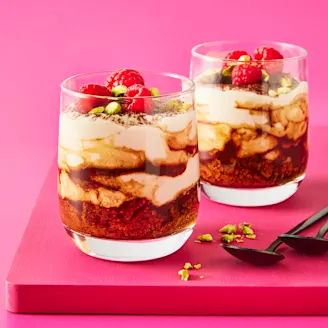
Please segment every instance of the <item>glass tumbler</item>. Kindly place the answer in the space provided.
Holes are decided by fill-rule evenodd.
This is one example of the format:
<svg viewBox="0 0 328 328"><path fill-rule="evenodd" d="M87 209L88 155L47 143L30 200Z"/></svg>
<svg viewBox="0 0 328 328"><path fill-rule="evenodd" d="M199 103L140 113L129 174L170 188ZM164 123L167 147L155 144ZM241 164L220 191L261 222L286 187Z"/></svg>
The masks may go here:
<svg viewBox="0 0 328 328"><path fill-rule="evenodd" d="M195 99L195 106L197 114L201 178L201 188L204 194L215 202L238 206L263 206L279 203L291 197L297 190L305 175L308 158L308 94L307 71L307 52L298 46L283 43L263 41L255 42L217 41L197 45L192 49L191 70L191 78L196 82Z"/></svg>
<svg viewBox="0 0 328 328"><path fill-rule="evenodd" d="M186 77L165 73L141 72L147 87L158 88L149 96L126 97L124 88L117 88L115 96L94 96L81 93L81 86L92 84L104 84L111 71L78 75L69 78L62 83L59 129L58 158L58 191L60 215L65 229L77 247L86 254L103 259L118 261L141 261L159 258L177 251L190 237L197 218L199 203L199 159L197 142L196 113L194 109L194 82Z"/></svg>

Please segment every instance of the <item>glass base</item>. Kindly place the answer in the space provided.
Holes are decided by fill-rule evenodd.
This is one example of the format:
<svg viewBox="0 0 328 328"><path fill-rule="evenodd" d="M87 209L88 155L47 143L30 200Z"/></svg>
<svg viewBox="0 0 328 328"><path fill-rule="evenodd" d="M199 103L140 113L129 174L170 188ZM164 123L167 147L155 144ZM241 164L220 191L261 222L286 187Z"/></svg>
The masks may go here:
<svg viewBox="0 0 328 328"><path fill-rule="evenodd" d="M146 261L156 259L167 256L175 252L181 248L189 238L193 231L192 227L179 233L170 236L157 239L151 239L139 241L111 240L99 238L81 234L74 231L65 226L67 232L76 246L83 252L88 255L98 258L112 261L125 262L131 262Z"/></svg>
<svg viewBox="0 0 328 328"><path fill-rule="evenodd" d="M206 196L213 201L224 204L228 205L245 207L249 207L266 206L276 204L284 201L291 197L297 190L299 185L300 180L292 182L283 185L274 187L262 188L247 189L227 188L214 186L206 184L201 184L201 189Z"/></svg>

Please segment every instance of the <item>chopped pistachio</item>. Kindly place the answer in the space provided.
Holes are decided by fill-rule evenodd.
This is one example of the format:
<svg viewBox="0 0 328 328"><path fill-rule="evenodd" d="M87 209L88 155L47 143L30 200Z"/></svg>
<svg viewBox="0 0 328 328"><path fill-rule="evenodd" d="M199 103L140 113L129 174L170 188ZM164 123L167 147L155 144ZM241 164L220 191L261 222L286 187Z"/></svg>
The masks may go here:
<svg viewBox="0 0 328 328"><path fill-rule="evenodd" d="M209 242L213 241L213 238L211 234L205 234L198 236L198 238L197 239L202 242Z"/></svg>
<svg viewBox="0 0 328 328"><path fill-rule="evenodd" d="M238 60L238 62L244 62L251 61L251 57L248 55L242 55Z"/></svg>
<svg viewBox="0 0 328 328"><path fill-rule="evenodd" d="M284 94L288 94L291 90L290 88L286 87L281 87L277 89L277 94L279 95Z"/></svg>
<svg viewBox="0 0 328 328"><path fill-rule="evenodd" d="M105 109L105 113L108 114L115 114L120 113L122 109L121 105L117 102L112 102L108 104Z"/></svg>
<svg viewBox="0 0 328 328"><path fill-rule="evenodd" d="M291 87L292 85L292 80L285 76L281 78L280 81L280 85L283 87Z"/></svg>
<svg viewBox="0 0 328 328"><path fill-rule="evenodd" d="M198 278L203 279L204 279L204 276L202 275Z"/></svg>
<svg viewBox="0 0 328 328"><path fill-rule="evenodd" d="M256 239L256 235L254 234L249 234L244 236L247 238L250 239Z"/></svg>
<svg viewBox="0 0 328 328"><path fill-rule="evenodd" d="M201 264L197 264L193 266L195 267L194 268L198 270L199 269L201 268Z"/></svg>
<svg viewBox="0 0 328 328"><path fill-rule="evenodd" d="M237 229L237 225L235 224L228 224L226 225L219 230L220 233L232 234L236 233Z"/></svg>
<svg viewBox="0 0 328 328"><path fill-rule="evenodd" d="M184 266L185 271L186 270L194 268L193 267L193 266L190 262L186 262Z"/></svg>
<svg viewBox="0 0 328 328"><path fill-rule="evenodd" d="M269 90L268 92L269 96L274 97L278 96L277 95L277 92L274 90Z"/></svg>
<svg viewBox="0 0 328 328"><path fill-rule="evenodd" d="M181 276L181 280L186 281L188 280L189 276L188 270L184 269L182 270L181 270L177 273Z"/></svg>
<svg viewBox="0 0 328 328"><path fill-rule="evenodd" d="M269 76L269 75L266 71L262 69L262 78L264 82L268 82L270 77Z"/></svg>
<svg viewBox="0 0 328 328"><path fill-rule="evenodd" d="M222 70L222 75L226 77L231 76L232 74L232 72L234 68L236 65L231 65Z"/></svg>
<svg viewBox="0 0 328 328"><path fill-rule="evenodd" d="M236 238L235 235L229 234L225 234L221 237L221 241L228 243L231 243Z"/></svg>
<svg viewBox="0 0 328 328"><path fill-rule="evenodd" d="M152 96L160 96L160 92L159 92L158 88L149 88L149 92L150 91Z"/></svg>
<svg viewBox="0 0 328 328"><path fill-rule="evenodd" d="M90 114L99 114L104 112L105 108L106 107L100 106L98 107L96 107L89 111Z"/></svg>
<svg viewBox="0 0 328 328"><path fill-rule="evenodd" d="M182 110L185 111L189 110L192 106L192 104L188 103L183 103Z"/></svg>
<svg viewBox="0 0 328 328"><path fill-rule="evenodd" d="M241 232L243 235L250 235L254 234L253 228L252 230L249 226L244 225L246 226L243 226L243 228Z"/></svg>
<svg viewBox="0 0 328 328"><path fill-rule="evenodd" d="M252 224L247 222L244 222L240 223L238 227L240 228L238 229L242 231L244 227L244 226L251 227L252 225Z"/></svg>
<svg viewBox="0 0 328 328"><path fill-rule="evenodd" d="M181 110L183 106L182 101L177 99L174 99L166 103L165 108L166 111L179 111Z"/></svg>
<svg viewBox="0 0 328 328"><path fill-rule="evenodd" d="M119 96L123 96L126 92L127 91L127 87L123 85L119 85L117 86L112 88L111 93L112 91L113 96L117 97Z"/></svg>

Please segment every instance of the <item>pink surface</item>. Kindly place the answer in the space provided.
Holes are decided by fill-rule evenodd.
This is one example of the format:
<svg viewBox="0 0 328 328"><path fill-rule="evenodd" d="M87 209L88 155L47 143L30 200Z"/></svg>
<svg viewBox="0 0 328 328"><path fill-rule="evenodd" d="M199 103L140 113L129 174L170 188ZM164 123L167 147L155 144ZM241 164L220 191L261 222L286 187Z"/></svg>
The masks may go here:
<svg viewBox="0 0 328 328"><path fill-rule="evenodd" d="M86 256L79 251L69 241L60 223L56 193L56 177L57 167L54 161L45 183L8 277L7 308L13 312L77 313L148 314L196 314L253 315L328 314L328 303L322 302L320 296L328 292L328 255L308 257L296 253L285 247L279 248L287 256L284 261L272 267L255 267L236 260L219 247L217 230L224 224L252 221L258 238L254 241L247 240L242 246L249 247L264 248L278 235L285 232L302 220L327 205L326 193L322 192L328 182L328 175L324 164L328 159L328 153L315 148L312 152L306 179L295 196L283 203L265 208L237 208L213 203L203 197L199 217L193 236L181 250L171 256L154 261L139 263L119 263L103 261ZM202 270L192 272L194 278L187 282L182 281L177 277L177 272L185 262L202 263ZM312 143L317 144L321 140L321 148L328 149L327 133L325 128L315 128L312 134ZM211 233L217 241L209 244L197 244L193 242L199 234ZM314 234L323 223L319 224L306 232L307 235ZM205 276L204 280L197 279L200 274ZM195 307L195 300L203 300L199 303Z"/></svg>
<svg viewBox="0 0 328 328"><path fill-rule="evenodd" d="M232 4L218 0L188 1L129 1L121 3L105 0L86 2L74 0L58 0L53 2L37 1L1 0L0 5L1 74L0 85L0 104L2 112L0 123L0 147L2 151L0 176L2 184L0 219L4 228L0 230L0 279L4 281L13 256L54 154L57 137L57 115L59 100L59 83L63 78L76 73L129 66L151 69L168 70L188 75L190 48L197 43L217 39L271 39L299 44L309 50L309 59L312 124L327 124L326 96L324 80L328 73L328 68L321 55L326 53L326 44L321 37L327 29L326 4L324 0L302 2L294 0L278 0L273 3L253 0L251 6L245 6L244 0L234 0ZM172 326L209 324L252 327L308 326L321 327L328 325L326 318L295 319L291 318L182 318L130 317L24 316L8 314L4 311L4 296L0 299L0 327L71 327L76 325L86 327L96 323L98 327L106 327L110 324L122 327L143 325ZM4 295L4 283L1 290ZM320 140L316 146L320 148Z"/></svg>

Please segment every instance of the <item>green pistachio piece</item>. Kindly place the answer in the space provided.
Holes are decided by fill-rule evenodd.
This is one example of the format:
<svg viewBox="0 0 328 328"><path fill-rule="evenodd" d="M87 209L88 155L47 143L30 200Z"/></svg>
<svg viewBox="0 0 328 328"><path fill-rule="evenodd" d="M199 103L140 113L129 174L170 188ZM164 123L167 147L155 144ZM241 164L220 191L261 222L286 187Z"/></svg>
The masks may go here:
<svg viewBox="0 0 328 328"><path fill-rule="evenodd" d="M254 234L251 234L244 236L249 239L256 239L256 235Z"/></svg>
<svg viewBox="0 0 328 328"><path fill-rule="evenodd" d="M172 100L166 103L165 108L166 111L179 111L183 108L183 104L181 100L175 99Z"/></svg>
<svg viewBox="0 0 328 328"><path fill-rule="evenodd" d="M227 67L224 70L223 68L222 75L225 77L230 77L232 74L232 72L234 68L237 65L233 64L235 65L231 65Z"/></svg>
<svg viewBox="0 0 328 328"><path fill-rule="evenodd" d="M220 233L231 234L232 234L236 233L237 229L237 225L235 224L228 224L226 225L219 230Z"/></svg>
<svg viewBox="0 0 328 328"><path fill-rule="evenodd" d="M201 268L201 264L198 264L194 265L194 268L197 270Z"/></svg>
<svg viewBox="0 0 328 328"><path fill-rule="evenodd" d="M248 55L242 55L238 60L238 62L244 62L251 61L251 57Z"/></svg>
<svg viewBox="0 0 328 328"><path fill-rule="evenodd" d="M121 105L117 102L112 102L108 104L105 109L105 113L108 114L116 114L120 113L122 109Z"/></svg>
<svg viewBox="0 0 328 328"><path fill-rule="evenodd" d="M268 82L270 77L268 73L264 70L262 68L261 72L262 70L262 78L264 82Z"/></svg>
<svg viewBox="0 0 328 328"><path fill-rule="evenodd" d="M235 235L227 234L226 234L221 237L221 241L225 242L226 243L231 243L236 237Z"/></svg>
<svg viewBox="0 0 328 328"><path fill-rule="evenodd" d="M277 94L279 95L284 94L288 94L291 90L290 88L286 87L281 87L277 89Z"/></svg>
<svg viewBox="0 0 328 328"><path fill-rule="evenodd" d="M274 97L278 96L277 95L277 92L274 90L269 90L268 92L269 96Z"/></svg>
<svg viewBox="0 0 328 328"><path fill-rule="evenodd" d="M158 88L149 88L149 92L150 91L152 96L157 96L155 97L160 96L160 92L159 92Z"/></svg>
<svg viewBox="0 0 328 328"><path fill-rule="evenodd" d="M105 107L101 106L97 107L96 107L89 111L90 114L99 114L104 112L105 111Z"/></svg>
<svg viewBox="0 0 328 328"><path fill-rule="evenodd" d="M252 230L249 226L243 226L243 228L241 232L243 235L250 235L254 234L253 228Z"/></svg>
<svg viewBox="0 0 328 328"><path fill-rule="evenodd" d="M213 238L211 234L204 234L199 236L198 236L197 240L201 241L202 242L209 242L213 241Z"/></svg>
<svg viewBox="0 0 328 328"><path fill-rule="evenodd" d="M192 109L192 104L188 103L183 103L182 110L184 111L188 111L191 107Z"/></svg>
<svg viewBox="0 0 328 328"><path fill-rule="evenodd" d="M184 269L187 270L194 268L193 267L193 266L190 262L186 262L184 266Z"/></svg>
<svg viewBox="0 0 328 328"><path fill-rule="evenodd" d="M111 91L113 96L116 97L122 96L126 93L127 89L127 87L123 85L119 85L115 87L113 87Z"/></svg>
<svg viewBox="0 0 328 328"><path fill-rule="evenodd" d="M181 270L177 273L181 276L181 280L186 281L188 280L189 276L188 270L184 269L182 270Z"/></svg>
<svg viewBox="0 0 328 328"><path fill-rule="evenodd" d="M292 85L292 80L290 79L286 76L285 76L281 78L280 81L280 85L283 87L291 87Z"/></svg>

